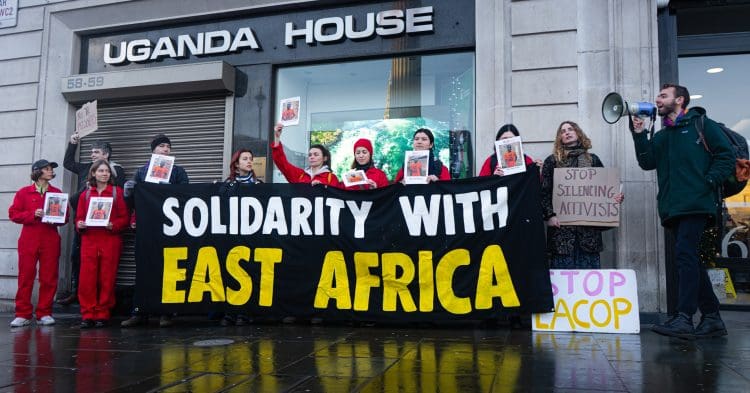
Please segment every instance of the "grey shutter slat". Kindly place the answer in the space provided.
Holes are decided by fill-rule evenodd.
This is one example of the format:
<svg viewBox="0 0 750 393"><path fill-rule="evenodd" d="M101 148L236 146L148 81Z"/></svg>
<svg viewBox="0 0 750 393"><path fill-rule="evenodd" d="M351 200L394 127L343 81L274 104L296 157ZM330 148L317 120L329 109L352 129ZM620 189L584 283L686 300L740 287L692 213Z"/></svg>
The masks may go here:
<svg viewBox="0 0 750 393"><path fill-rule="evenodd" d="M172 141L172 153L176 158L175 163L185 169L192 183L210 182L224 178L222 172L224 146L225 96L209 96L207 97L171 98L109 102L98 102L98 130L81 141L80 155L83 162L88 162L92 142L98 140L107 141L112 145L113 153L111 158L125 169L127 179L131 179L138 168L148 163L151 155L150 142L157 133L165 133ZM123 236L123 249L118 270L117 285L135 285L135 275L134 234L129 232Z"/></svg>

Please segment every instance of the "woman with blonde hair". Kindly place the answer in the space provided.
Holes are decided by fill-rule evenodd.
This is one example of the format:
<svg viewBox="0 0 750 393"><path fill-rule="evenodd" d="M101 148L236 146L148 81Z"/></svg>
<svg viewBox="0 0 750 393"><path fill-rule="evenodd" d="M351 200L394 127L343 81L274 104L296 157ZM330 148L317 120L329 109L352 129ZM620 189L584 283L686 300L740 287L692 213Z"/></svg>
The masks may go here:
<svg viewBox="0 0 750 393"><path fill-rule="evenodd" d="M554 168L604 167L602 161L595 154L588 152L592 147L591 141L578 124L572 121L564 121L558 126L552 154L545 159L542 170L542 209L548 226L547 249L550 260L550 267L556 269L600 269L600 253L603 249L601 231L607 228L587 226L561 226L552 205L553 182ZM624 195L620 193L612 197L616 203L621 203Z"/></svg>

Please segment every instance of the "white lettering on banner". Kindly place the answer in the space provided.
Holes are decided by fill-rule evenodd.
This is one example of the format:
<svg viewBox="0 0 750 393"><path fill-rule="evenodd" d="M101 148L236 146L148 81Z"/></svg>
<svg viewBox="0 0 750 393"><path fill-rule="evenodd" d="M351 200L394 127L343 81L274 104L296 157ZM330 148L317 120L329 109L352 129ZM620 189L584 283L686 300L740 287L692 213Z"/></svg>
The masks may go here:
<svg viewBox="0 0 750 393"><path fill-rule="evenodd" d="M638 333L640 329L636 276L634 270L561 270L551 269L550 276L555 306L555 311L551 313L535 314L532 320L532 329L536 331L570 331L616 333Z"/></svg>
<svg viewBox="0 0 750 393"><path fill-rule="evenodd" d="M410 236L418 237L423 236L422 229L423 227L425 236L436 236L440 218L443 218L445 225L445 234L456 234L455 218L453 214L453 199L451 195L431 195L429 207L426 202L424 196L419 195L414 197L413 203L407 196L400 197L399 202ZM474 203L479 201L483 223L483 229L487 231L505 227L507 222L508 214L508 191L506 186L495 189L495 203L492 203L492 191L488 190L455 195L455 204L460 204L463 211L463 233L475 233L474 214ZM444 212L440 213L441 199ZM496 226L495 214L499 218ZM445 208L448 204L451 208Z"/></svg>
<svg viewBox="0 0 750 393"><path fill-rule="evenodd" d="M295 40L304 38L305 44L312 45L317 42L324 43L337 42L346 38L352 40L360 40L369 38L375 35L384 37L398 35L403 33L414 34L433 31L433 6L428 6L401 10L397 9L365 14L364 28L357 29L357 21L352 14L344 17L328 17L315 20L306 20L303 27L297 28L293 22L287 22L285 26L285 45L289 47L295 46Z"/></svg>
<svg viewBox="0 0 750 393"><path fill-rule="evenodd" d="M183 230L191 237L202 237L207 231L212 234L251 235L259 232L265 235L275 234L282 235L314 235L319 236L326 235L325 226L327 221L330 235L338 235L340 231L341 212L347 212L354 221L354 238L365 238L365 225L372 205L372 201L363 201L359 206L356 201L317 197L312 201L306 198L291 198L289 212L285 210L281 197L270 197L265 207L256 197L229 197L225 206L220 196L211 196L209 203L200 198L191 198L186 201L182 210L179 200L173 197L166 198L162 206L162 211L167 222L163 225L162 230L165 236L176 236ZM229 223L222 222L222 211L228 210ZM310 224L311 217L314 222L314 227Z"/></svg>
<svg viewBox="0 0 750 393"><path fill-rule="evenodd" d="M104 43L104 63L109 64L121 64L127 62L137 62L152 61L167 57L172 58L181 58L190 55L196 56L234 52L238 52L246 48L257 50L261 49L251 28L243 27L238 29L234 37L228 30L222 30L197 33L195 40L188 35L178 35L176 47L172 37L160 37L154 45L149 39L138 39L127 42L123 41L116 45L109 43Z"/></svg>

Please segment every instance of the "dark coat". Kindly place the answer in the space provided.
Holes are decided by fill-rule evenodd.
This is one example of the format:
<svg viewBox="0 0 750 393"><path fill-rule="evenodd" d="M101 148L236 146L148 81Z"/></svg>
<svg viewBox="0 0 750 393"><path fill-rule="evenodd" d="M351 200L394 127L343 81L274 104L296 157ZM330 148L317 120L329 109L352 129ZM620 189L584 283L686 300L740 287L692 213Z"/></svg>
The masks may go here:
<svg viewBox="0 0 750 393"><path fill-rule="evenodd" d="M645 132L633 134L638 164L644 170L657 170L658 191L657 199L659 215L663 225L668 225L670 219L685 215L704 214L712 217L716 215L719 205L718 186L733 173L735 165L735 157L729 142L715 122L706 117L704 128L705 141L712 152L708 152L700 140L696 127L696 121L701 114L693 107L675 125L662 128L649 140Z"/></svg>

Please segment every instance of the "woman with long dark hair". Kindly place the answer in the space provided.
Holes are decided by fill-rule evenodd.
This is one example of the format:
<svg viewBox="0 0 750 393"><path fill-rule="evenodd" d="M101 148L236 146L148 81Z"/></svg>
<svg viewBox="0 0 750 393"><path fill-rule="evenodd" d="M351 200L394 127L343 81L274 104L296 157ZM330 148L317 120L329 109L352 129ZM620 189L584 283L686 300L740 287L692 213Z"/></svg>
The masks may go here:
<svg viewBox="0 0 750 393"><path fill-rule="evenodd" d="M497 155L494 151L494 144L493 146L493 152L485 161L479 172L478 176L488 176L492 175L503 176L504 174L502 169L497 159ZM499 128L496 134L496 141L516 137L520 135L520 134L516 126L512 124L506 124ZM525 154L524 155L524 161L527 166L534 164L535 162L532 158Z"/></svg>
<svg viewBox="0 0 750 393"><path fill-rule="evenodd" d="M440 180L450 180L450 172L434 154L433 150L434 144L434 135L429 129L421 128L416 130L413 136L412 145L414 151L420 151L429 150L428 173L428 182L432 182ZM401 168L397 174L394 182L402 181L404 177L404 168Z"/></svg>

